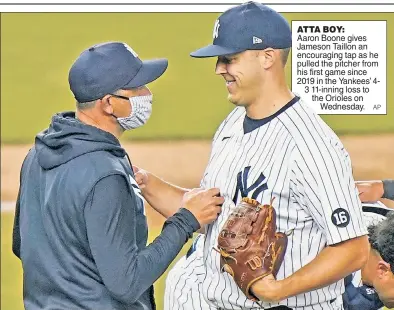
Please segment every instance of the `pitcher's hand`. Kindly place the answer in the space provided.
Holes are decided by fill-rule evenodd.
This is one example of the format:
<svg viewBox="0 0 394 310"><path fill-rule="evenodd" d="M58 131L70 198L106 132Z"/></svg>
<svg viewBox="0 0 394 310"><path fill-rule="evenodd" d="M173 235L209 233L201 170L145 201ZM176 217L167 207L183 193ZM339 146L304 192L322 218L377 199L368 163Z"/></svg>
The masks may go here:
<svg viewBox="0 0 394 310"><path fill-rule="evenodd" d="M144 189L146 186L148 182L149 177L148 176L148 172L134 165L132 167L135 175L135 179L140 189Z"/></svg>

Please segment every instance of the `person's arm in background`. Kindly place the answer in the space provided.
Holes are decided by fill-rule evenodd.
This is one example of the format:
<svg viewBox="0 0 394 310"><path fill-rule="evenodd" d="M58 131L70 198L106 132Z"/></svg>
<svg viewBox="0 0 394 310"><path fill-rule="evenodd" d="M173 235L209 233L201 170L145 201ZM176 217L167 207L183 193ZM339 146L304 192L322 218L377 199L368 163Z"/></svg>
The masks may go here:
<svg viewBox="0 0 394 310"><path fill-rule="evenodd" d="M222 198L213 197L219 191L215 189L205 190L193 190L189 192L183 201L183 207L165 222L162 232L150 245L140 251L137 245L142 240L137 240L137 224L136 203L138 198L130 188L125 178L120 175L110 175L100 180L95 186L85 206L84 211L88 239L92 254L103 282L114 298L126 304L133 304L165 271L187 241L201 225L215 220L221 208L216 205L222 203Z"/></svg>
<svg viewBox="0 0 394 310"><path fill-rule="evenodd" d="M382 198L394 200L394 180L390 179L385 180L381 180L361 181L356 182L356 185L359 192L359 197L362 202L369 202L376 201Z"/></svg>

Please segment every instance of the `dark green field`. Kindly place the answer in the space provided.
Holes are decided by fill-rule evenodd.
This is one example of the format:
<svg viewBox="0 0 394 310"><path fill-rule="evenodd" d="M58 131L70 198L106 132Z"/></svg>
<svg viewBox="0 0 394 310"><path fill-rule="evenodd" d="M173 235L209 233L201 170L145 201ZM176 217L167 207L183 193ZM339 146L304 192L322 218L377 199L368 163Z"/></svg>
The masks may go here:
<svg viewBox="0 0 394 310"><path fill-rule="evenodd" d="M155 99L153 115L147 126L129 133L127 138L150 139L210 138L218 124L232 107L226 100L226 91L223 79L215 76L214 71L215 59L194 59L188 56L190 52L211 42L213 24L218 14L213 13L18 13L2 14L1 23L1 107L2 111L1 134L2 143L30 142L37 131L46 127L52 114L61 110L74 109L74 101L68 86L68 71L72 63L82 50L95 43L107 41L124 41L129 43L142 58L168 57L169 67L163 78L151 84ZM389 86L387 100L389 104L387 116L324 116L329 124L339 133L365 133L394 131L394 124L392 115L394 107L394 97L393 88ZM364 14L324 13L318 14L292 13L284 15L290 20L308 20L312 19L333 20L387 20L388 38L394 37L394 13L368 13ZM394 42L389 39L387 55L392 55L394 51ZM388 70L387 85L394 85L392 70ZM387 68L393 68L394 63L392 57L388 57Z"/></svg>

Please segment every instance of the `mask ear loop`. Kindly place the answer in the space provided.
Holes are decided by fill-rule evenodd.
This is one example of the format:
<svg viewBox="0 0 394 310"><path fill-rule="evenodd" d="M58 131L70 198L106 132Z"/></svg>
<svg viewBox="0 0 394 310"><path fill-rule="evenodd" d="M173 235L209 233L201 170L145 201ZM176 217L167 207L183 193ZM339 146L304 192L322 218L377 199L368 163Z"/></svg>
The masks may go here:
<svg viewBox="0 0 394 310"><path fill-rule="evenodd" d="M112 97L114 97L122 99L127 100L131 106L131 112L130 117L133 113L133 103L131 99L133 97L129 97L113 94L108 94L110 95L107 100L107 101L109 105L109 99ZM110 114L117 119L120 118L118 117L113 114Z"/></svg>

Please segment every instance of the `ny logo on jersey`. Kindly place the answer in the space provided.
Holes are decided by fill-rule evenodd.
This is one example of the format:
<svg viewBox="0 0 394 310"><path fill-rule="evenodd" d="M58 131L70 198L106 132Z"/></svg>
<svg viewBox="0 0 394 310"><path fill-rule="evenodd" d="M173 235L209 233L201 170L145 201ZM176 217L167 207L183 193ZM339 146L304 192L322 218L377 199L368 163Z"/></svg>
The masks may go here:
<svg viewBox="0 0 394 310"><path fill-rule="evenodd" d="M241 194L241 198L248 197L249 193L253 191L252 196L249 198L256 199L260 193L268 188L266 181L265 182L266 178L262 172L259 177L258 177L256 181L248 187L247 183L251 166L247 166L249 167L244 168L244 170L238 173L237 178L237 183L235 193L233 199L234 204L237 204L238 198L238 194L240 193Z"/></svg>

